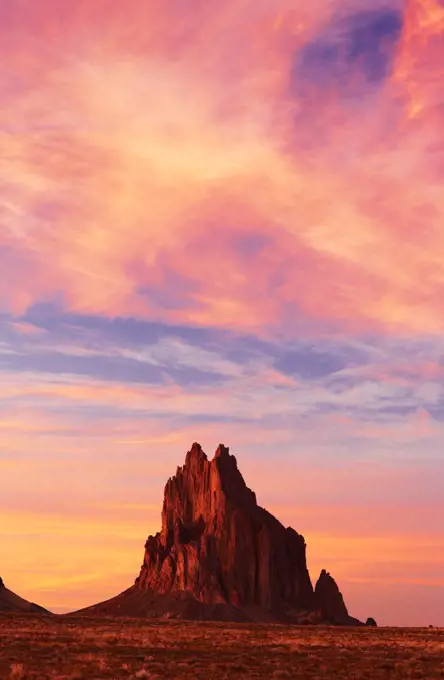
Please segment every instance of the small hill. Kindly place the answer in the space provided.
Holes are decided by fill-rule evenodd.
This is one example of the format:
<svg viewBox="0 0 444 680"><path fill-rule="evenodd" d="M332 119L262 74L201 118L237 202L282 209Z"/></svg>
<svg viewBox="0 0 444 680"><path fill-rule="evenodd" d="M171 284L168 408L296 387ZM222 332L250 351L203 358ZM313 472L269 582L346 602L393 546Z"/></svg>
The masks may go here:
<svg viewBox="0 0 444 680"><path fill-rule="evenodd" d="M26 600L17 595L5 586L1 577L0 580L0 612L27 613L42 613L49 614L50 612L42 607Z"/></svg>

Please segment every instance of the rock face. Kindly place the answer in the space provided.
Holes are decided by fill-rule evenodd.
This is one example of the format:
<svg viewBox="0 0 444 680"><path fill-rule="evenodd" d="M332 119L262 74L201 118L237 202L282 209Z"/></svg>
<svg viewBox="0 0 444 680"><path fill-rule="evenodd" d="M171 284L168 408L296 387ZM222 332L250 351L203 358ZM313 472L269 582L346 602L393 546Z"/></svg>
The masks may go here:
<svg viewBox="0 0 444 680"><path fill-rule="evenodd" d="M246 485L234 458L225 446L220 444L213 459L209 460L199 444L194 443L186 456L185 466L177 468L175 476L169 479L165 487L161 531L147 539L142 567L134 586L115 598L84 611L94 613L236 620L290 621L310 623L352 623L336 584L327 573L323 571L314 592L306 562L305 538L290 527L286 528L266 510L258 506L255 494Z"/></svg>
<svg viewBox="0 0 444 680"><path fill-rule="evenodd" d="M289 605L311 608L313 601L313 590L306 564L304 538L292 529L284 527L269 513L257 505L255 494L246 485L237 467L236 459L223 444L219 446L213 459L209 461L199 444L193 444L184 464L168 482L165 489L161 532L148 538L145 548L144 562L137 583L139 590L153 590L160 593L187 590L199 601L207 604L228 603L241 608L252 606L271 611L284 611Z"/></svg>
<svg viewBox="0 0 444 680"><path fill-rule="evenodd" d="M326 570L322 570L315 587L315 598L321 612L323 618L334 624L341 625L346 625L350 618L341 593L334 579Z"/></svg>

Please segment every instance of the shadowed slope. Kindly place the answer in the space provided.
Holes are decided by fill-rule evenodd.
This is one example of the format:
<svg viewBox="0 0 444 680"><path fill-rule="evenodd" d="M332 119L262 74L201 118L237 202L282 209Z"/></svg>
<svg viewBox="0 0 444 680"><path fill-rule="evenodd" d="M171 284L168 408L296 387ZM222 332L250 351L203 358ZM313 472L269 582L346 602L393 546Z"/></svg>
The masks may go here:
<svg viewBox="0 0 444 680"><path fill-rule="evenodd" d="M32 613L44 613L49 614L49 611L20 597L10 590L5 586L2 579L0 577L0 612Z"/></svg>

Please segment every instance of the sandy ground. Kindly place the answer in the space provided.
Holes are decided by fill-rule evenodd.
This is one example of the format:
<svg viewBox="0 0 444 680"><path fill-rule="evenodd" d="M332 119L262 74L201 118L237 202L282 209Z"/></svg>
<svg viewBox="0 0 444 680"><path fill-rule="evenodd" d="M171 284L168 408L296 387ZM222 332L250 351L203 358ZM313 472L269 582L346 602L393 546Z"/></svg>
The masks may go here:
<svg viewBox="0 0 444 680"><path fill-rule="evenodd" d="M132 619L100 619L29 615L0 615L0 680L24 679L41 680L52 679L67 680L132 678L209 680L250 678L265 679L292 678L300 680L335 679L373 680L411 678L427 680L444 679L444 629L347 628L201 623L154 622Z"/></svg>

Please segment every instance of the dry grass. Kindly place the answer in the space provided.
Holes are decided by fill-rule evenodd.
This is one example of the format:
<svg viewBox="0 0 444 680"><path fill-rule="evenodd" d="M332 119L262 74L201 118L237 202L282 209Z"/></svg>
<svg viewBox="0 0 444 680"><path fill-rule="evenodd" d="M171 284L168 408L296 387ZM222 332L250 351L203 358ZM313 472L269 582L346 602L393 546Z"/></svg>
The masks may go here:
<svg viewBox="0 0 444 680"><path fill-rule="evenodd" d="M370 628L350 629L204 623L152 622L132 619L101 619L27 616L0 616L0 680L99 680L125 678L188 680L240 680L244 678L271 679L320 680L326 678L338 680L378 680L407 678L427 680L444 680L444 629L396 629Z"/></svg>

